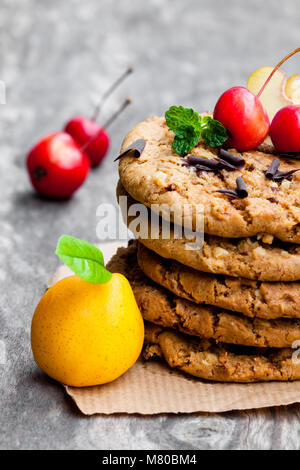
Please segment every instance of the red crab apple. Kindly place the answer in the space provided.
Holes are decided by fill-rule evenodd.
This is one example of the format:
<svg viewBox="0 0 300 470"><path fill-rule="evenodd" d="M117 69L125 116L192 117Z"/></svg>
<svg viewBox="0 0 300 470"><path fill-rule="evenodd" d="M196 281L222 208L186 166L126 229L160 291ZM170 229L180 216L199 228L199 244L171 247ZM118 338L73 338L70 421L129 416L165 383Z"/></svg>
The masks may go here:
<svg viewBox="0 0 300 470"><path fill-rule="evenodd" d="M275 147L277 151L284 153L300 152L300 106L294 105L290 105L292 106L287 106L279 110L273 119L271 124L270 131L270 136Z"/></svg>
<svg viewBox="0 0 300 470"><path fill-rule="evenodd" d="M234 147L238 150L243 151L253 149L263 142L270 130L270 123L268 115L260 100L261 95L272 78L277 72L280 66L290 57L300 51L299 47L281 60L272 70L261 87L256 95L248 89L244 87L234 87L224 92L219 99L215 107L214 114L214 118L222 123L228 131L229 137L225 144L229 147ZM277 90L277 86L274 88Z"/></svg>
<svg viewBox="0 0 300 470"><path fill-rule="evenodd" d="M131 98L127 98L120 108L114 113L104 126L101 126L94 121L86 118L82 116L78 116L70 120L65 127L65 132L69 133L77 142L89 158L92 166L97 166L102 161L106 154L108 149L110 140L106 130L109 126L131 102Z"/></svg>
<svg viewBox="0 0 300 470"><path fill-rule="evenodd" d="M228 131L229 137L225 144L229 147L233 147L241 151L249 150L254 148L264 141L269 132L270 126L270 121L261 103L257 97L246 88L237 86L229 89L222 94L217 103L214 110L214 118L222 123Z"/></svg>
<svg viewBox="0 0 300 470"><path fill-rule="evenodd" d="M71 135L81 147L84 147L85 152L89 158L92 166L98 166L104 158L108 150L110 143L110 139L108 134L105 129L100 126L96 121L87 118L83 116L76 116L69 120L65 126L64 131Z"/></svg>
<svg viewBox="0 0 300 470"><path fill-rule="evenodd" d="M84 152L73 138L68 133L62 132L56 132L48 135L44 137L32 148L27 157L27 167L32 184L37 192L45 196L56 198L66 198L71 196L82 184L88 175L90 168L90 161Z"/></svg>

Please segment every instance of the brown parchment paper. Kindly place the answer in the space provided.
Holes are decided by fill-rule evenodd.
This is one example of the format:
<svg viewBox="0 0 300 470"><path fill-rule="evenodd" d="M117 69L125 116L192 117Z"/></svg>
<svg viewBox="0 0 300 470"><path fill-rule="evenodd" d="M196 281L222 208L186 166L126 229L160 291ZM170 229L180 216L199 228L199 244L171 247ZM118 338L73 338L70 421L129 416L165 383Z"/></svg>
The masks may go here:
<svg viewBox="0 0 300 470"><path fill-rule="evenodd" d="M122 376L112 383L99 386L80 388L65 386L65 390L72 398L82 412L87 415L121 413L149 415L163 413L218 412L249 409L283 405L300 402L300 381L287 383L280 383L276 382L252 384L233 384L211 383L190 377L179 372L169 369L166 364L154 361L145 362L141 357L134 366ZM121 245L119 241L97 245L102 250L106 263ZM72 274L68 268L61 266L47 283L49 287L62 278Z"/></svg>

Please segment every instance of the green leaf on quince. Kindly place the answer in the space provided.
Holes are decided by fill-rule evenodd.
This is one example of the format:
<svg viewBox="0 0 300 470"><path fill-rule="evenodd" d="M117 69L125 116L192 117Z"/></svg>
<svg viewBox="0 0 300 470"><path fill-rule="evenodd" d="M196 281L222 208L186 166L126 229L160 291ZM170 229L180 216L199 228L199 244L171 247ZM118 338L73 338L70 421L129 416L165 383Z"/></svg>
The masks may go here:
<svg viewBox="0 0 300 470"><path fill-rule="evenodd" d="M112 274L104 268L104 260L102 252L95 246L83 240L67 235L62 235L59 240L56 249L56 254L73 272L84 280L91 283L100 284L107 282L111 279Z"/></svg>

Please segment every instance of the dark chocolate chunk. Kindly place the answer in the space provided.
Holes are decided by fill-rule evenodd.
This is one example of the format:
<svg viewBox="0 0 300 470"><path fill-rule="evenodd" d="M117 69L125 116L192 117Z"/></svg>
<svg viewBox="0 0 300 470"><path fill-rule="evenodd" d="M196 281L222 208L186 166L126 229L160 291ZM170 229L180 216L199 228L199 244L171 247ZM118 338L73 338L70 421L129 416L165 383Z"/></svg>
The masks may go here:
<svg viewBox="0 0 300 470"><path fill-rule="evenodd" d="M226 161L227 162L237 169L242 169L245 165L245 161L241 156L233 154L221 148L219 154L219 158Z"/></svg>
<svg viewBox="0 0 300 470"><path fill-rule="evenodd" d="M244 198L248 196L248 193L246 185L242 177L238 177L236 180L237 188L236 190L240 198Z"/></svg>
<svg viewBox="0 0 300 470"><path fill-rule="evenodd" d="M269 179L273 179L278 170L278 169L280 165L280 160L278 159L274 159L271 163L270 165L265 172L265 176Z"/></svg>
<svg viewBox="0 0 300 470"><path fill-rule="evenodd" d="M129 153L132 153L132 157L133 155L135 158L139 158L141 155L146 145L146 141L143 139L139 139L134 142L121 153L114 161L116 161L120 159Z"/></svg>
<svg viewBox="0 0 300 470"><path fill-rule="evenodd" d="M176 184L172 183L168 185L166 189L168 191L175 191L177 188Z"/></svg>

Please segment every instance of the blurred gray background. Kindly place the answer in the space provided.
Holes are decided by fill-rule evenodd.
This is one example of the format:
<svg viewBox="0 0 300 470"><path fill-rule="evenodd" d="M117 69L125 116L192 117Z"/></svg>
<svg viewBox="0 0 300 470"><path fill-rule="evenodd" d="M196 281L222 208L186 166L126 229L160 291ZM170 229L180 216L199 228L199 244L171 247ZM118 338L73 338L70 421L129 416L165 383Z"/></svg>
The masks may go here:
<svg viewBox="0 0 300 470"><path fill-rule="evenodd" d="M100 203L114 201L118 167L113 162L125 133L139 121L153 114L162 114L170 105L179 104L192 107L198 111L211 110L220 94L232 85L245 85L249 75L259 66L274 65L287 53L300 45L299 22L299 2L295 0L151 0L51 0L1 0L0 5L0 77L7 85L7 105L0 105L0 339L2 351L6 347L6 357L2 354L0 369L0 444L1 448L36 449L218 449L225 448L278 449L300 449L299 406L217 415L204 414L145 417L134 416L84 417L65 394L61 386L45 376L33 362L30 347L30 323L34 308L45 289L45 281L60 264L54 253L58 237L64 232L96 242L96 208ZM47 133L59 130L74 113L91 114L98 97L127 66L133 64L137 71L114 95L105 107L100 122L110 115L128 94L135 102L110 129L112 140L110 152L102 166L91 172L88 180L72 199L60 203L41 200L33 194L24 166L25 157L32 144ZM283 67L290 73L300 72L298 55Z"/></svg>

